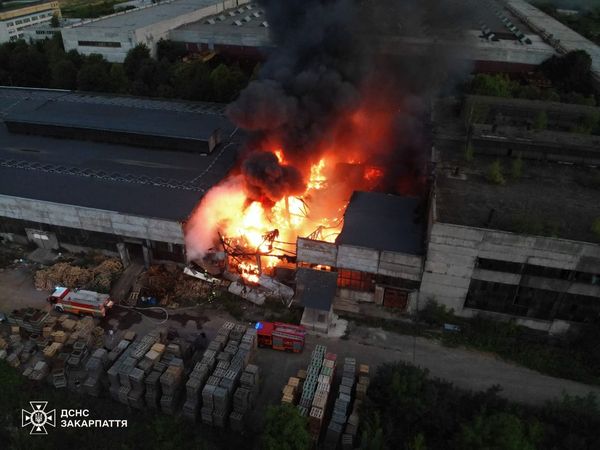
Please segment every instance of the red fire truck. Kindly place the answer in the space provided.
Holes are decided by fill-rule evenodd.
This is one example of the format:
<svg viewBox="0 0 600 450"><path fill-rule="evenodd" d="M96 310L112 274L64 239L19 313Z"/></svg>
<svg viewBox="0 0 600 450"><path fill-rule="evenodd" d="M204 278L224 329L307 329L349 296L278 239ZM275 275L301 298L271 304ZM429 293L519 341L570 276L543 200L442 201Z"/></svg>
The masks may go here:
<svg viewBox="0 0 600 450"><path fill-rule="evenodd" d="M107 294L102 294L91 291L83 290L73 290L63 287L57 287L46 301L54 305L54 309L59 312L69 312L75 314L90 314L96 317L105 317L107 312L114 304Z"/></svg>
<svg viewBox="0 0 600 450"><path fill-rule="evenodd" d="M278 350L289 351L296 353L301 353L304 347L306 330L303 326L277 322L257 322L255 326L257 333L258 345L261 347L269 347Z"/></svg>

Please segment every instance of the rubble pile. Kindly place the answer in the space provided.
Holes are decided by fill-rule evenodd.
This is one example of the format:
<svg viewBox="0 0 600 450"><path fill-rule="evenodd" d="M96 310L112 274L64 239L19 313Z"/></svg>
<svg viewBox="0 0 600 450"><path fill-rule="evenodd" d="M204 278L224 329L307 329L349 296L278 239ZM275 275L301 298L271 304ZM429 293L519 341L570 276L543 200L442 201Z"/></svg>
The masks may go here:
<svg viewBox="0 0 600 450"><path fill-rule="evenodd" d="M70 288L85 288L89 286L105 291L109 290L112 282L123 270L123 265L117 258L110 258L103 261L93 268L86 268L74 265L67 262L61 262L44 269L38 270L35 275L35 288L43 290L51 290L58 285Z"/></svg>

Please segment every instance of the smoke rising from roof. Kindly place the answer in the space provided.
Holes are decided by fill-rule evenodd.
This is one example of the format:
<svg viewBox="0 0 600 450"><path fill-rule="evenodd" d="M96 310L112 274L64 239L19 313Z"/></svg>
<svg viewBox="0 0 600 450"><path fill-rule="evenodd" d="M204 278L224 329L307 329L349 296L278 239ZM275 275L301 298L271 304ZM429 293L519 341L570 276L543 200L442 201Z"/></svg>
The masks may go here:
<svg viewBox="0 0 600 450"><path fill-rule="evenodd" d="M468 14L463 2L452 0L408 0L393 2L338 0L258 0L266 13L274 48L261 70L259 78L251 82L227 111L228 116L239 126L251 132L252 146L267 139L276 141L284 148L287 162L301 171L319 159L324 142L336 142L340 139L339 128L334 126L342 115L359 108L367 96L373 97L374 101L367 99L367 103L384 103L397 111L392 136L386 137L385 148L372 148L372 157L383 163L387 157L396 169L419 165L415 162L423 158L424 131L423 120L427 113L427 97L437 92L454 72L464 73L464 65L459 64L456 56L436 44L436 37L452 35L455 39L464 28ZM297 172L283 169L275 159L251 153L242 163L243 172L252 175L251 190L255 198L267 197L273 200L285 193L285 189L297 186ZM413 37L426 37L429 44L423 44L409 55L392 55L379 52L387 44L394 46L394 39L407 35ZM283 180L287 176L293 177L288 181Z"/></svg>

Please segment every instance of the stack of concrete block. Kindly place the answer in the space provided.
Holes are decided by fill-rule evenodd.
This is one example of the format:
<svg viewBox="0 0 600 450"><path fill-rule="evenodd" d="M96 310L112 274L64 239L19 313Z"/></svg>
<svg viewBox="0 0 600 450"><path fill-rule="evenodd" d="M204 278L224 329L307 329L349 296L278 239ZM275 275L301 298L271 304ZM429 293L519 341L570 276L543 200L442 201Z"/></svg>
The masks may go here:
<svg viewBox="0 0 600 450"><path fill-rule="evenodd" d="M229 415L231 407L231 396L227 390L223 387L219 386L215 388L213 395L214 408L212 417L213 425L219 427L224 428L227 424L227 419Z"/></svg>
<svg viewBox="0 0 600 450"><path fill-rule="evenodd" d="M229 338L230 340L239 344L242 338L246 331L246 327L242 325L236 324L231 330Z"/></svg>
<svg viewBox="0 0 600 450"><path fill-rule="evenodd" d="M204 424L209 425L213 425L213 421L212 416L214 408L214 391L218 386L214 385L209 382L207 382L202 391L202 398L201 419Z"/></svg>
<svg viewBox="0 0 600 450"><path fill-rule="evenodd" d="M329 397L330 397L331 386L335 373L337 355L332 353L326 353L322 363L320 372L317 378L317 384L310 411L309 422L310 430L313 437L316 441L318 440L322 429L324 413L327 407ZM319 409L322 413L318 415L319 421L317 417L314 413L315 409Z"/></svg>
<svg viewBox="0 0 600 450"><path fill-rule="evenodd" d="M162 411L168 414L174 414L179 403L180 395L182 391L183 381L183 363L180 364L180 359L176 358L176 362L174 358L174 364L170 365L162 375L161 374L160 381L162 390L162 394L160 402L161 408Z"/></svg>
<svg viewBox="0 0 600 450"><path fill-rule="evenodd" d="M347 423L352 401L354 388L356 381L356 362L355 358L345 358L342 370L342 376L337 399L335 400L330 423L328 427L325 442L327 448L336 449L339 443L345 428L347 428ZM349 438L345 437L343 442L347 442Z"/></svg>
<svg viewBox="0 0 600 450"><path fill-rule="evenodd" d="M112 364L117 360L128 347L130 344L130 342L126 340L121 340L117 345L116 347L111 350L108 354L107 358L109 363Z"/></svg>
<svg viewBox="0 0 600 450"><path fill-rule="evenodd" d="M47 376L49 372L49 368L48 364L44 361L39 361L35 363L29 376L30 379L34 381L41 381Z"/></svg>
<svg viewBox="0 0 600 450"><path fill-rule="evenodd" d="M144 409L145 405L144 399L145 389L145 374L143 370L137 367L134 367L129 374L131 389L128 394L128 401L129 405L137 409Z"/></svg>
<svg viewBox="0 0 600 450"><path fill-rule="evenodd" d="M348 418L342 438L347 435L351 437L352 441L356 438L359 426L359 421L360 415L359 415L361 400L355 400L354 402L352 411Z"/></svg>
<svg viewBox="0 0 600 450"><path fill-rule="evenodd" d="M229 417L229 422L232 429L239 432L243 431L248 413L252 408L255 402L259 388L259 367L250 363L245 369L240 378L240 387L237 388L233 396L233 410Z"/></svg>
<svg viewBox="0 0 600 450"><path fill-rule="evenodd" d="M20 360L17 354L16 353L12 353L7 356L6 361L9 365L10 366L14 368L18 368L21 364Z"/></svg>
<svg viewBox="0 0 600 450"><path fill-rule="evenodd" d="M158 409L158 403L160 399L162 394L160 386L160 378L163 372L155 367L146 377L145 382L145 401L147 406L153 409ZM166 366L164 369L166 370Z"/></svg>
<svg viewBox="0 0 600 450"><path fill-rule="evenodd" d="M321 345L317 345L311 355L311 359L306 372L306 378L303 384L303 388L299 402L299 411L304 415L310 412L311 407L317 385L318 379L325 355L326 347Z"/></svg>
<svg viewBox="0 0 600 450"><path fill-rule="evenodd" d="M197 363L192 371L186 384L186 401L183 407L183 416L194 421L196 420L200 402L200 395L209 375L211 368L204 360L204 357L203 360Z"/></svg>
<svg viewBox="0 0 600 450"><path fill-rule="evenodd" d="M108 360L108 352L103 348L95 350L85 364L85 369L88 375L83 384L84 391L89 395L98 397L100 395L101 383L103 378L104 370Z"/></svg>

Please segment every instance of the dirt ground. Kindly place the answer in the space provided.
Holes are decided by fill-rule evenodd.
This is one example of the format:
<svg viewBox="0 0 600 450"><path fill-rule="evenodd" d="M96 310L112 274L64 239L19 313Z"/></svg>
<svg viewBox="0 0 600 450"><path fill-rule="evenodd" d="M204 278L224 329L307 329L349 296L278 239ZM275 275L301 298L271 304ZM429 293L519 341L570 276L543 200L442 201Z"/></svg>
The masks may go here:
<svg viewBox="0 0 600 450"><path fill-rule="evenodd" d="M34 288L33 281L33 275L30 266L24 265L20 265L16 267L4 269L0 274L0 311L6 313L18 308L29 307L34 307L42 309L49 308L48 303L44 300L49 296L49 291L38 291Z"/></svg>
<svg viewBox="0 0 600 450"><path fill-rule="evenodd" d="M586 395L589 391L600 395L600 387L546 376L536 372L501 360L493 356L465 349L445 347L431 340L398 334L377 329L353 326L346 338L331 338L308 335L305 351L300 354L290 354L267 349L259 349L255 362L261 369L261 392L254 414L254 421L259 422L267 405L279 402L282 388L289 377L308 364L311 352L317 344L326 345L328 350L337 354L339 362L346 356L355 357L358 363L368 363L373 371L380 364L399 360L413 363L429 370L431 375L448 380L463 388L475 390L482 390L498 384L504 389L501 394L509 399L530 404L541 404L564 393L572 395ZM142 335L158 326L168 326L174 328L183 338L202 332L206 333L206 342L213 338L224 321L233 319L224 311L219 311L210 306L200 306L170 311L168 321L161 311L138 311L117 306L101 324L107 331L113 329L116 341L125 330L132 330ZM34 290L32 277L26 266L0 272L0 311L6 312L22 306L48 307L44 300L48 292Z"/></svg>

